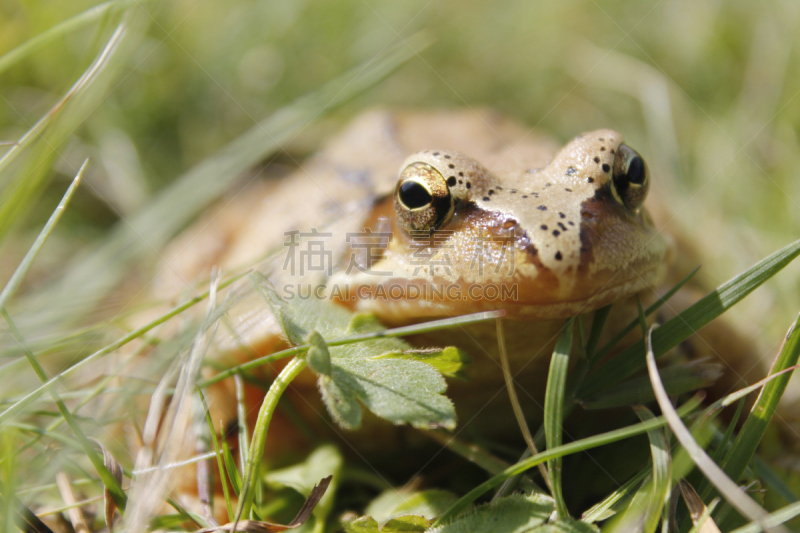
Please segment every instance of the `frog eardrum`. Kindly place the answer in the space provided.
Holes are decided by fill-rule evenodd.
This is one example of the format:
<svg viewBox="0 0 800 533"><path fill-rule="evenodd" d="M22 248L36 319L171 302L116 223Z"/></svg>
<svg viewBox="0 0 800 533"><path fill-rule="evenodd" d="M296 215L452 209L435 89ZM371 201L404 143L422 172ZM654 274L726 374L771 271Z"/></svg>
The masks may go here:
<svg viewBox="0 0 800 533"><path fill-rule="evenodd" d="M452 217L454 209L454 200L449 189L448 184L442 174L429 164L421 162L415 162L405 167L401 173L394 193L394 203L399 222L407 232L430 232L442 226Z"/></svg>
<svg viewBox="0 0 800 533"><path fill-rule="evenodd" d="M646 198L650 183L648 170L645 161L636 151L624 144L620 144L617 149L613 165L613 172L611 184L611 189L615 199L629 209L635 211L639 209Z"/></svg>

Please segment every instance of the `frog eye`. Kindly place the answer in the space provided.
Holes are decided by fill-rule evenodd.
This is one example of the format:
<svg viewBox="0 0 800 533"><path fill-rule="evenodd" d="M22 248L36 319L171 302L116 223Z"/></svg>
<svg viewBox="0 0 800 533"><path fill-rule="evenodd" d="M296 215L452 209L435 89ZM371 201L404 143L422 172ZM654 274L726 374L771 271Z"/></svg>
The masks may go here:
<svg viewBox="0 0 800 533"><path fill-rule="evenodd" d="M454 202L445 179L434 167L422 162L416 162L409 165L402 171L396 187L394 198L395 209L400 223L406 231L431 231L438 228L449 220L452 216L454 208Z"/></svg>
<svg viewBox="0 0 800 533"><path fill-rule="evenodd" d="M627 208L635 211L643 204L648 191L650 182L647 166L644 160L636 151L624 144L622 144L617 148L613 166L612 185L612 193L617 200Z"/></svg>

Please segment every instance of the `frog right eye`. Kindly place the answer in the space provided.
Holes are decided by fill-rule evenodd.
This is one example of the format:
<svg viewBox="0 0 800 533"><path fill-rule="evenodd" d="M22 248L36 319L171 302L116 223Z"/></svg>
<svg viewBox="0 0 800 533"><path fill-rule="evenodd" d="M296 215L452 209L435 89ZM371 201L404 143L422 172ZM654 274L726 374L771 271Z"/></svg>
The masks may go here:
<svg viewBox="0 0 800 533"><path fill-rule="evenodd" d="M613 165L612 186L612 192L615 198L628 209L635 211L639 209L644 201L650 186L649 173L645 161L637 152L625 144L621 144L617 149Z"/></svg>
<svg viewBox="0 0 800 533"><path fill-rule="evenodd" d="M395 190L394 199L395 210L400 224L407 232L430 232L442 226L451 218L454 210L454 201L446 181L442 174L429 164L421 162L415 162L405 167L402 171Z"/></svg>

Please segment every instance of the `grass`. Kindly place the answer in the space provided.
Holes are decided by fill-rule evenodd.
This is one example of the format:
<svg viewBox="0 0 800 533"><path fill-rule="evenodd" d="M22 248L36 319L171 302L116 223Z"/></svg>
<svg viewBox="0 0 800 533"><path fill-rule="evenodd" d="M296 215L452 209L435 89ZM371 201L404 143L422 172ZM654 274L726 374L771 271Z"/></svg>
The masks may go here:
<svg viewBox="0 0 800 533"><path fill-rule="evenodd" d="M765 359L780 354L773 372L797 364L797 328L778 349L788 324L796 322L799 269L796 263L800 189L795 173L800 161L796 124L800 123L800 74L794 32L800 12L787 2L766 2L756 11L745 3L708 4L674 1L639 6L613 1L467 3L317 2L206 3L76 2L43 5L11 2L0 8L0 136L0 184L1 307L5 318L0 344L1 525L10 532L15 518L35 522L34 512L64 507L64 497L52 482L65 472L76 488L95 498L108 491L132 529L153 510L125 507L134 460L128 443L106 429L121 421L134 398L178 390L122 375L103 362L122 346L156 347L141 376L163 375L175 353L196 361L229 301L210 306L206 326L187 326L176 341L158 332L215 292L202 291L136 329L126 329L125 318L134 314L151 274L164 266L160 251L183 227L254 169L259 173L304 157L349 117L372 105L417 107L492 106L564 139L598 127L614 127L647 158L656 181L654 195L666 200L672 215L658 218L665 230L688 236L700 253L679 263L679 276L717 289L653 333L653 351L658 356L722 313L743 333L755 338ZM578 400L597 398L644 367L645 339L608 361L609 348L598 344L608 309L598 311L585 341L582 322L575 322L585 359L566 374L563 365L551 369L544 429L536 435L546 450L518 462L492 448L458 440L450 445L488 472L488 479L476 473L456 503L435 517L444 528L491 488L545 463L553 481L553 504L563 518L569 514L560 487L577 482L559 474L561 458L611 442L624 455L628 435L647 433L653 461L628 478L589 514L635 521L638 503L645 502L647 530L672 519L663 500L665 453L673 461L671 487L682 477L703 479L688 466L675 467L683 453L658 417L616 431L563 444L560 426ZM799 438L780 442L773 419L780 399L797 397L797 382L785 374L768 382L739 430L710 413L679 409L692 435L734 482L754 479L757 470L768 490L762 505L775 520L796 528ZM213 442L222 469L251 488L255 513L293 514L300 498L295 490L264 484L253 463L247 472L237 472L225 439ZM372 484L330 485L334 500L303 528L334 531L344 508L362 510L375 493ZM229 369L210 379L187 375L181 389L186 397L235 374L271 386L252 372L281 358L302 357L309 346L299 341L295 347ZM490 314L378 332L325 338L324 345L333 348L497 318ZM723 500L708 514L725 528L753 532ZM91 439L102 440L127 469L122 485L117 484ZM190 514L175 500L176 514L152 519L178 529ZM717 492L713 479L696 484L707 505ZM268 428L262 423L248 441L261 443ZM237 509L230 493L223 502L230 516ZM239 279L231 275L219 281L219 291ZM93 368L104 380L82 378ZM769 471L769 463L792 467ZM692 526L678 513L684 531ZM526 477L520 487L536 486Z"/></svg>

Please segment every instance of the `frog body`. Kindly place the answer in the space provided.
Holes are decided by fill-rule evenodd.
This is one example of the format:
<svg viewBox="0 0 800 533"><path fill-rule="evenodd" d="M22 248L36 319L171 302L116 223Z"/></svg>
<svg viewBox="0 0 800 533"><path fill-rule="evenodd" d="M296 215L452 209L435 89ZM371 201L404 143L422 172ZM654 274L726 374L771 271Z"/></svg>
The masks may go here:
<svg viewBox="0 0 800 533"><path fill-rule="evenodd" d="M503 308L508 355L524 407L539 418L550 355L565 319L615 302L606 330L607 339L636 315L636 294L646 302L656 298L674 252L671 238L658 232L644 205L649 179L643 160L612 130L599 130L579 136L560 148L552 139L492 111L391 112L381 110L364 113L320 151L283 180L254 183L197 222L164 254L171 267L156 282L158 292L172 302L203 288L191 281L205 277L214 265L230 273L254 266L268 276L279 293L286 287L325 282L326 291L319 294L353 310L375 314L384 324L394 326ZM451 381L448 393L456 405L461 427L492 428L497 433L519 432L511 412L500 367L494 322L410 337L412 343L422 347L456 345L471 355L464 382ZM289 346L263 298L244 279L228 315L229 328L220 328L209 356L233 364ZM305 420L324 417L314 377L309 371L299 377L286 394ZM266 456L309 447L310 443L291 429L291 423L277 416L271 427ZM295 236L301 234L331 255L330 269L315 270L289 260ZM363 454L392 440L363 438L363 431L379 431L400 443L409 437L385 421L365 420L365 430L346 439ZM212 419L235 420L236 407L232 384L221 383L213 391ZM510 288L512 296L493 298L469 290L490 286ZM339 433L329 421L316 425L335 438ZM375 298L377 292L389 294L393 286L401 297ZM441 286L454 290L443 297L434 291ZM364 241L379 243L365 253ZM261 394L250 391L256 408ZM413 290L428 296L406 297ZM281 365L266 370L275 376Z"/></svg>

